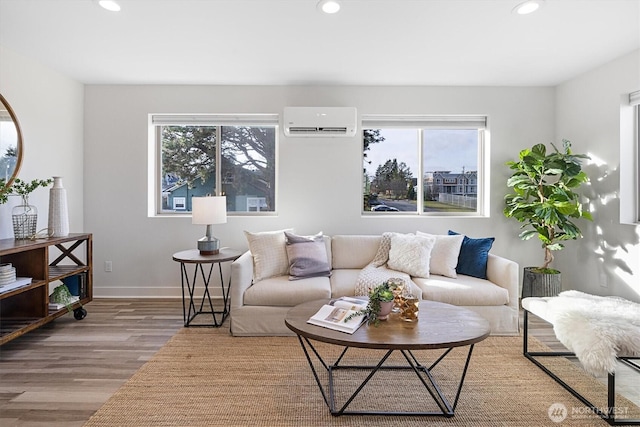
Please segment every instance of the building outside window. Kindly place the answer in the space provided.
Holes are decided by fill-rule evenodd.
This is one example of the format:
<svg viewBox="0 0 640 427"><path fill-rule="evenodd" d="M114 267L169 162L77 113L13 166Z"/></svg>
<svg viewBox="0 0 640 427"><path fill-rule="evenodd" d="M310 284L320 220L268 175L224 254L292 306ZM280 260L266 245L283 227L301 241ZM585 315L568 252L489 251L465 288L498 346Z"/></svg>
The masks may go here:
<svg viewBox="0 0 640 427"><path fill-rule="evenodd" d="M363 212L381 214L410 213L432 215L484 215L484 200L487 195L484 186L485 180L483 175L487 161L485 148L486 130L486 117L480 116L467 117L401 116L382 116L364 115L363 123Z"/></svg>
<svg viewBox="0 0 640 427"><path fill-rule="evenodd" d="M191 198L208 195L225 195L227 199L227 212L232 213L255 213L276 212L276 155L277 115L151 115L151 121L156 157L156 172L154 187L156 214L165 214L191 212Z"/></svg>

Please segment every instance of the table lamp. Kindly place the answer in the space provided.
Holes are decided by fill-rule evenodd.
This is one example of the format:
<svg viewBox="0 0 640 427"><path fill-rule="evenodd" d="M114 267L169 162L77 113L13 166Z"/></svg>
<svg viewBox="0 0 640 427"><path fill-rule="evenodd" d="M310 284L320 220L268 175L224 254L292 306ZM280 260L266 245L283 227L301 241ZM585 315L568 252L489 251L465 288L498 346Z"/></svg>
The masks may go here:
<svg viewBox="0 0 640 427"><path fill-rule="evenodd" d="M220 245L220 241L212 235L212 224L221 224L227 222L226 207L226 196L208 196L204 197L192 197L192 224L206 225L206 235L198 240L197 246L201 255L213 255L219 253Z"/></svg>

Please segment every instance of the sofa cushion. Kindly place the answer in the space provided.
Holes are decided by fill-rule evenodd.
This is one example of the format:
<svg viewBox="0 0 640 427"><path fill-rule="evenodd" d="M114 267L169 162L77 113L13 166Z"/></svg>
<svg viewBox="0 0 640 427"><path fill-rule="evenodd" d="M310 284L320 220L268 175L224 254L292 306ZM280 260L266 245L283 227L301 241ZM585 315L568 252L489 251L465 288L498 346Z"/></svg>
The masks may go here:
<svg viewBox="0 0 640 427"><path fill-rule="evenodd" d="M388 268L406 273L412 276L425 278L429 277L429 265L432 249L436 239L432 237L419 236L411 234L402 234L396 233L391 236L391 244L389 252Z"/></svg>
<svg viewBox="0 0 640 427"><path fill-rule="evenodd" d="M494 237L482 238L471 238L464 236L456 269L458 274L463 274L482 279L487 279L486 271L489 252L495 239ZM460 234L450 230L448 232L449 235L456 235Z"/></svg>
<svg viewBox="0 0 640 427"><path fill-rule="evenodd" d="M248 246L253 258L254 269L253 276L253 281L259 281L271 277L279 276L287 274L289 267L285 244L285 231L293 232L293 229L254 233L246 231L244 232L248 242Z"/></svg>
<svg viewBox="0 0 640 427"><path fill-rule="evenodd" d="M333 269L340 269L344 268L351 269L362 269L372 261L377 252L382 237L379 235L334 235L331 240L332 262Z"/></svg>
<svg viewBox="0 0 640 427"><path fill-rule="evenodd" d="M286 250L289 263L289 280L297 280L308 277L331 276L331 268L329 264L325 241L321 232L312 237L300 236L285 231L286 245Z"/></svg>
<svg viewBox="0 0 640 427"><path fill-rule="evenodd" d="M331 288L331 297L334 298L342 296L355 296L355 285L358 279L361 269L334 269L330 278Z"/></svg>
<svg viewBox="0 0 640 427"><path fill-rule="evenodd" d="M429 265L430 274L441 275L453 278L457 278L456 268L462 243L464 238L464 235L434 235L417 231L418 236L436 237L435 243L431 253Z"/></svg>
<svg viewBox="0 0 640 427"><path fill-rule="evenodd" d="M329 299L331 296L331 289L328 277L315 277L302 279L294 281L289 281L288 276L284 275L263 280L256 282L247 289L244 294L244 305L263 306L282 306L291 307L304 302L320 299Z"/></svg>
<svg viewBox="0 0 640 427"><path fill-rule="evenodd" d="M440 276L432 276L428 279L418 278L413 278L413 280L422 291L423 299L446 303L459 306L487 306L506 305L509 301L509 295L507 290L487 280L477 278L463 275L459 275L457 279Z"/></svg>

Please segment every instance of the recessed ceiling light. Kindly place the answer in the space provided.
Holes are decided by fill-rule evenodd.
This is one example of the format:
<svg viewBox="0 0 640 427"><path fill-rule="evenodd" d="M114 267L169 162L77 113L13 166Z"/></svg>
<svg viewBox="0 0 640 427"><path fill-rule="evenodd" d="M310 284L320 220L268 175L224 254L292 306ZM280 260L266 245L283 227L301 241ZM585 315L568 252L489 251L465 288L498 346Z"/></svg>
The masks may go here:
<svg viewBox="0 0 640 427"><path fill-rule="evenodd" d="M512 12L522 15L524 15L532 13L539 9L543 4L545 0L528 0L516 5Z"/></svg>
<svg viewBox="0 0 640 427"><path fill-rule="evenodd" d="M121 10L121 8L119 4L115 1L111 0L99 0L98 3L100 6L109 11L117 12Z"/></svg>
<svg viewBox="0 0 640 427"><path fill-rule="evenodd" d="M328 14L332 14L336 13L340 10L341 6L338 0L322 0L318 2L317 6L318 10Z"/></svg>

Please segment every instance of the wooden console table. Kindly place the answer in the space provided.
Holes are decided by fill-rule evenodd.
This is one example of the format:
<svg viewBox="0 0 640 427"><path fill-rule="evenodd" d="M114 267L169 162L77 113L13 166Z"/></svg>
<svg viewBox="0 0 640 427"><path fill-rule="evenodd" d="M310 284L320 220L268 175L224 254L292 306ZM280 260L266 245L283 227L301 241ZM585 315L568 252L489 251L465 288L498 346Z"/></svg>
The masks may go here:
<svg viewBox="0 0 640 427"><path fill-rule="evenodd" d="M92 301L92 234L84 233L73 233L66 237L29 240L0 239L0 263L11 263L16 269L17 277L31 277L31 283L21 287L4 291L0 287L0 345L12 340L28 332L46 324L68 312L66 307L55 310L49 310L49 295L54 289L49 286L53 282L78 275L79 291L79 301L73 304L74 316L79 320L85 317L87 311L81 306Z"/></svg>

